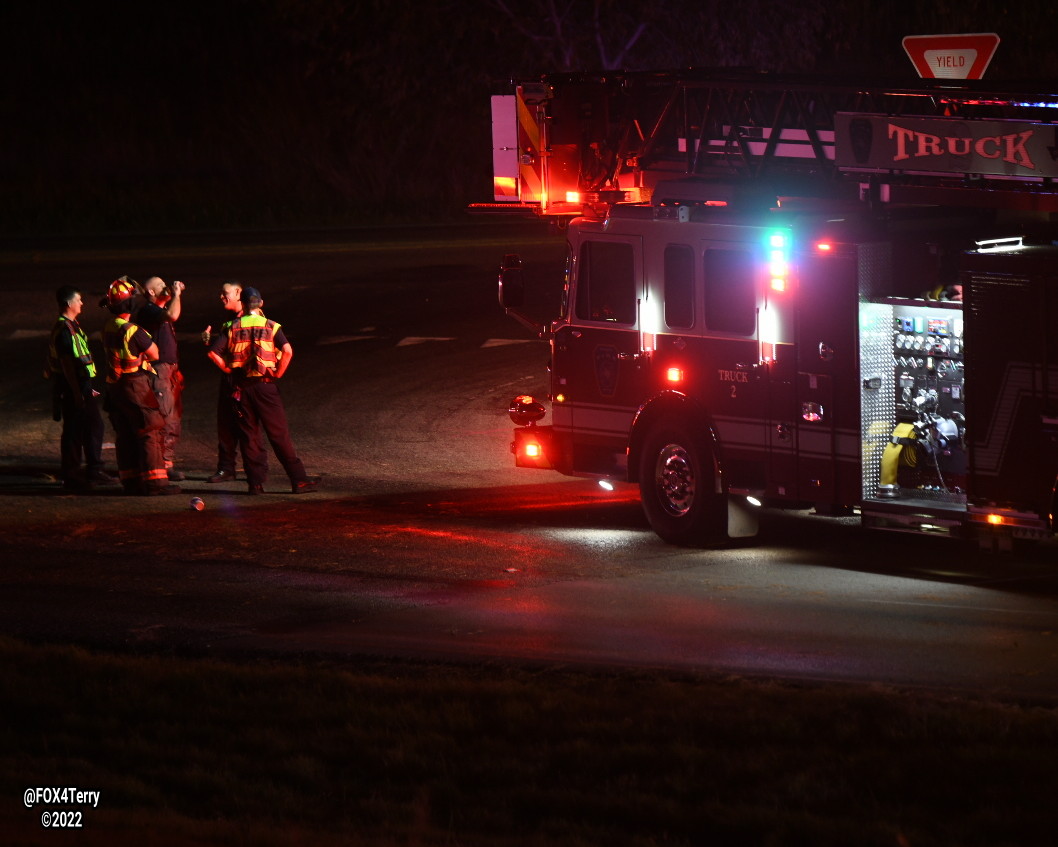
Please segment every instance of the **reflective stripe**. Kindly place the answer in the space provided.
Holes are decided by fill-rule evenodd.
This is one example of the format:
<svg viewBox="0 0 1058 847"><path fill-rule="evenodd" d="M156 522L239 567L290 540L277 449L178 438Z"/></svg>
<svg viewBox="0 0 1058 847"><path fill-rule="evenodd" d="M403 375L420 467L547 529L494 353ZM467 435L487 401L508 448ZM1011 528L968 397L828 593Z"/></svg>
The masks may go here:
<svg viewBox="0 0 1058 847"><path fill-rule="evenodd" d="M103 339L107 370L106 382L115 384L122 376L142 372L155 374L154 369L142 354L134 355L129 345L131 339L141 327L123 318L115 317L104 326Z"/></svg>
<svg viewBox="0 0 1058 847"><path fill-rule="evenodd" d="M228 329L228 362L231 368L242 370L245 377L263 377L273 375L278 359L274 341L275 334L281 325L258 315L247 315L233 320Z"/></svg>

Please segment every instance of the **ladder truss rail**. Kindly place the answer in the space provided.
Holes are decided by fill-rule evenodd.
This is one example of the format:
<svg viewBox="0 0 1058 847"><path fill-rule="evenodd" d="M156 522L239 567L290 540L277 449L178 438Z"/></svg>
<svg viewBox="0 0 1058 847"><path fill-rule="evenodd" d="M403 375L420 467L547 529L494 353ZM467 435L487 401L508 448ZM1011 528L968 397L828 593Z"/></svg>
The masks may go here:
<svg viewBox="0 0 1058 847"><path fill-rule="evenodd" d="M993 87L977 81L920 81L918 85L894 84L860 85L825 82L812 78L773 77L763 74L708 74L681 72L673 74L633 73L606 75L553 75L542 78L546 86L559 87L565 83L596 85L605 91L608 153L597 157L591 174L582 171L583 183L590 191L621 187L621 176L667 167L688 174L726 173L733 176L762 177L777 170L834 177L833 138L835 116L840 112L882 114L896 118L914 116L1001 120L1010 119L1055 121L1058 117L1058 93L1039 93L1039 89L1027 84ZM798 149L795 159L779 153Z"/></svg>

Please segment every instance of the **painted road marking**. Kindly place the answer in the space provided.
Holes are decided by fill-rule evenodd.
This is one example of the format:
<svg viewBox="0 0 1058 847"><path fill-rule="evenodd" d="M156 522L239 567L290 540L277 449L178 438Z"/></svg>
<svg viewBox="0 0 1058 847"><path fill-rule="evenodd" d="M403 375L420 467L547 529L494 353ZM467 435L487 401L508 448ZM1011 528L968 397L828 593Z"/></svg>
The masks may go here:
<svg viewBox="0 0 1058 847"><path fill-rule="evenodd" d="M375 335L351 335L347 336L330 336L318 339L316 343L319 345L331 345L366 340L374 340L382 337Z"/></svg>
<svg viewBox="0 0 1058 847"><path fill-rule="evenodd" d="M405 337L398 342L396 346L400 347L420 344L428 342L449 341L454 341L458 339L451 337Z"/></svg>
<svg viewBox="0 0 1058 847"><path fill-rule="evenodd" d="M528 343L538 340L536 339L488 339L481 345L482 349L487 348L512 345L517 344Z"/></svg>

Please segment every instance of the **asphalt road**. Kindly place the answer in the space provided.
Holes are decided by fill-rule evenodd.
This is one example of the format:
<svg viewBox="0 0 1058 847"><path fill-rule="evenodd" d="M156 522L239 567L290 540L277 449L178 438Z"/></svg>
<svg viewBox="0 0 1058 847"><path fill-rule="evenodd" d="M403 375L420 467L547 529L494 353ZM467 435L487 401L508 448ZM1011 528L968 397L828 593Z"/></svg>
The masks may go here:
<svg viewBox="0 0 1058 847"><path fill-rule="evenodd" d="M541 226L488 225L427 230L136 238L0 245L0 347L8 364L0 377L0 632L34 640L79 643L109 649L220 656L402 657L636 667L946 688L1004 697L1052 699L1058 692L1058 560L1053 547L1002 558L989 558L942 540L867 533L850 521L768 513L756 544L724 550L687 550L665 546L647 528L631 486L607 494L589 482L511 468L506 404L513 394L545 391L546 348L501 313L495 302L495 270L502 253L517 249L530 261L530 271L559 280L564 247ZM59 435L38 370L57 284L83 285L92 303L120 273L182 279L188 286L179 332L188 386L180 464L189 477L181 497L65 496L55 482ZM320 493L294 497L274 475L265 498L248 498L241 483L212 486L216 378L196 336L206 324L219 322L216 294L221 281L234 276L263 290L267 314L283 323L295 347L295 361L282 386L296 444L310 471L324 476ZM89 310L84 323L95 330L104 317ZM207 501L202 513L187 507L192 495Z"/></svg>

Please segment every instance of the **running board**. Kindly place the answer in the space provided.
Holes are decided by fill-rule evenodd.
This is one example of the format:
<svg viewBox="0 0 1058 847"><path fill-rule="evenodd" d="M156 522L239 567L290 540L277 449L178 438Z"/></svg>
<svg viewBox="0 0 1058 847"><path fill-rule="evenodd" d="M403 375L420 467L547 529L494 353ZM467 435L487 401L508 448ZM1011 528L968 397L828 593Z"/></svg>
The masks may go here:
<svg viewBox="0 0 1058 847"><path fill-rule="evenodd" d="M950 510L925 512L918 508L887 503L881 504L874 501L861 503L861 521L864 527L883 530L955 538L965 537L965 512L961 510Z"/></svg>

